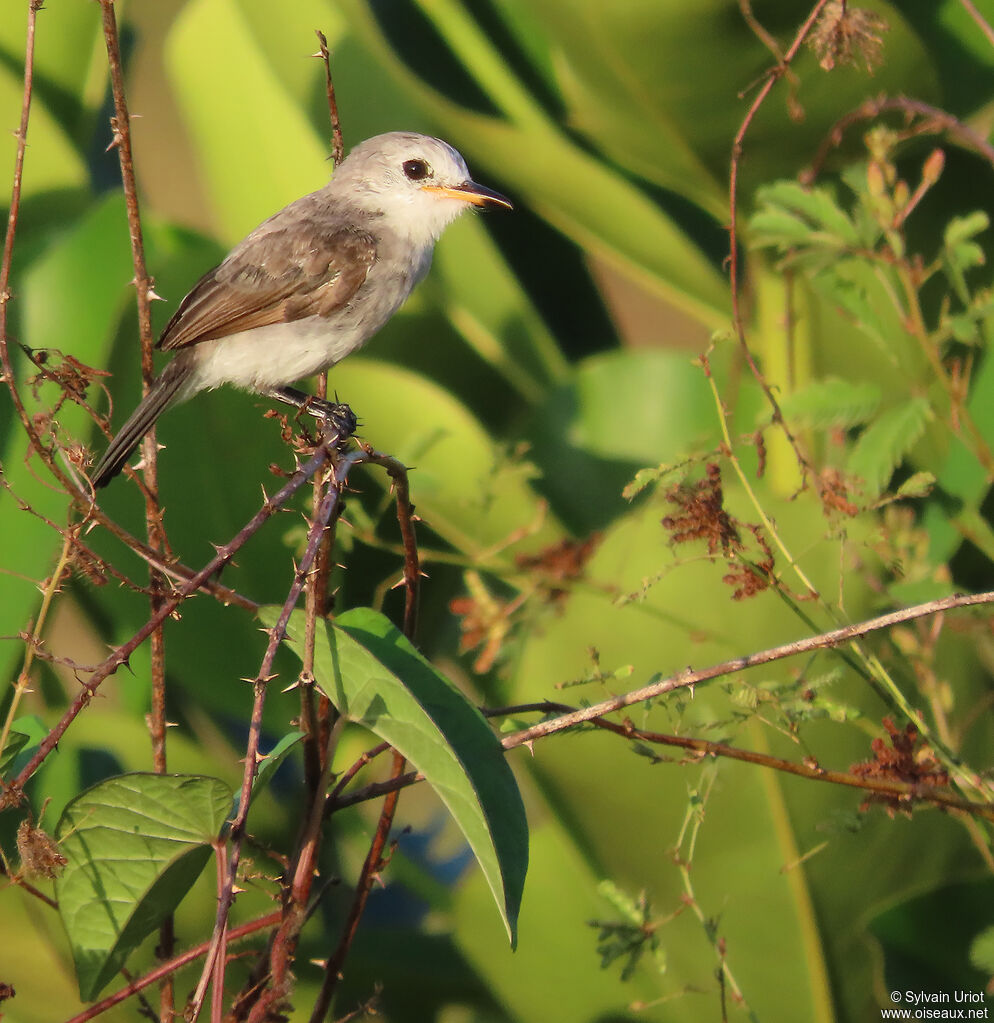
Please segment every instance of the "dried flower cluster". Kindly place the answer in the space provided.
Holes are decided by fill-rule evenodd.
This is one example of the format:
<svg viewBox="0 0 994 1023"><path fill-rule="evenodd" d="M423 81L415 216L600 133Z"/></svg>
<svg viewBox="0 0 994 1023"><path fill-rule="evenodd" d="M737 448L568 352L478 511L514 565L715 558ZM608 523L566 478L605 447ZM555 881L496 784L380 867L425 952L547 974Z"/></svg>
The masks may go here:
<svg viewBox="0 0 994 1023"><path fill-rule="evenodd" d="M810 35L809 44L816 54L820 65L826 71L832 70L839 64L862 65L869 74L880 64L882 45L882 35L888 28L886 21L877 14L862 8L851 7L843 0L832 0L824 8Z"/></svg>
<svg viewBox="0 0 994 1023"><path fill-rule="evenodd" d="M466 572L465 579L470 595L454 598L449 605L450 611L461 618L460 652L481 648L473 664L473 671L483 674L492 668L514 625L513 617L530 599L535 598L545 605L560 605L569 592L569 583L582 578L587 563L601 541L601 534L595 533L582 540L565 539L534 554L518 555L515 560L517 567L531 575L531 585L509 601L502 601L493 595L477 572Z"/></svg>
<svg viewBox="0 0 994 1023"><path fill-rule="evenodd" d="M720 465L708 462L704 478L695 482L681 481L666 493L666 500L677 507L676 513L662 517L661 524L671 535L671 542L676 545L703 539L710 555L722 555L727 559L729 570L723 578L724 582L734 587L733 599L738 600L753 596L771 586L775 564L771 549L759 526L738 521L725 510ZM751 533L760 553L750 555L741 537L741 529Z"/></svg>
<svg viewBox="0 0 994 1023"><path fill-rule="evenodd" d="M68 861L61 851L57 843L42 829L34 826L30 818L24 818L17 829L16 844L21 863L21 870L26 876L53 879L58 876Z"/></svg>
<svg viewBox="0 0 994 1023"><path fill-rule="evenodd" d="M901 731L890 718L883 718L882 723L888 734L891 743L882 738L875 738L871 743L874 759L852 765L851 773L859 777L931 787L943 787L949 784L948 773L940 767L933 751L927 744L920 742L918 730L910 723ZM883 803L892 817L897 812L910 813L910 805L893 796L874 794L862 804L861 809L865 809L872 803Z"/></svg>

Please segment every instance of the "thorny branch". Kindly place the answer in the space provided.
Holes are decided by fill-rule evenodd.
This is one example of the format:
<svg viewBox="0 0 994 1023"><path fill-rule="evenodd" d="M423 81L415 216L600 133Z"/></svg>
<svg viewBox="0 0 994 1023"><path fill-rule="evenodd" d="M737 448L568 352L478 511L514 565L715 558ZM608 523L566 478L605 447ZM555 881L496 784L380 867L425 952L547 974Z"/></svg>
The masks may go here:
<svg viewBox="0 0 994 1023"><path fill-rule="evenodd" d="M80 692L16 778L3 786L0 796L0 809L16 804L20 799L24 785L55 747L71 723L88 704L103 681L129 660L131 655L185 599L199 590L205 581L220 571L269 518L282 508L291 496L313 476L327 458L322 447L302 468L298 469L275 495L268 499L231 541L218 549L214 558L169 597L138 631L107 658L84 684Z"/></svg>
<svg viewBox="0 0 994 1023"><path fill-rule="evenodd" d="M625 694L532 726L502 739L504 748L509 749L532 742L537 739L682 688L692 688L700 683L797 655L838 646L869 634L906 622L956 608L994 604L994 591L975 594L960 594L901 609L866 621L849 625L744 656L731 659L704 669L688 669Z"/></svg>
<svg viewBox="0 0 994 1023"><path fill-rule="evenodd" d="M115 113L112 119L113 142L118 152L134 268L144 397L149 393L154 377L151 307L153 283L146 266L141 218L131 139L131 121L126 98L114 0L101 0L103 27ZM160 626L150 636L151 709L147 719L152 742L153 768L158 774L167 771L166 735L167 724L165 644L164 631ZM158 497L156 432L154 424L142 441L146 530L150 549L165 552L167 545L162 510ZM153 614L161 607L166 598L169 583L160 571L153 567L149 571L150 609ZM157 950L160 958L167 959L172 955L174 944L172 916L162 922ZM164 982L161 993L160 1016L168 1019L173 1010L173 993L171 984Z"/></svg>

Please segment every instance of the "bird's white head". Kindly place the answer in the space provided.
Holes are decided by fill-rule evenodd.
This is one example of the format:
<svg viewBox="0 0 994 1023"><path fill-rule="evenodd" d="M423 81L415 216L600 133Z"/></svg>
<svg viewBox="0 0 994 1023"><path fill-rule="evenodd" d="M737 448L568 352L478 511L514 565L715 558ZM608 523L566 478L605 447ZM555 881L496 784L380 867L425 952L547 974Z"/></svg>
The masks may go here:
<svg viewBox="0 0 994 1023"><path fill-rule="evenodd" d="M500 194L473 181L460 153L441 139L409 132L392 132L371 138L356 146L335 173L331 186L336 195L345 195L368 212L383 213L394 228L426 242L436 240L451 221L470 205L511 207L510 201Z"/></svg>

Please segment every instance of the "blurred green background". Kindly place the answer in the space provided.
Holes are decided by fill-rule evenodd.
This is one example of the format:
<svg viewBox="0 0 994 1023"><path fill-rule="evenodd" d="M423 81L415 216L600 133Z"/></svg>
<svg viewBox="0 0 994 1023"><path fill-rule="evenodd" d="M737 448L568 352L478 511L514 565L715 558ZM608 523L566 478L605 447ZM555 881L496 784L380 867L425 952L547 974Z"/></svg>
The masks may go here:
<svg viewBox="0 0 994 1023"><path fill-rule="evenodd" d="M987 474L978 458L936 427L878 458L881 491L913 470L930 471L943 487L899 523L868 496L860 515L831 517L772 431L765 477L755 479L756 449L741 442L771 415L729 338L728 170L733 137L772 58L733 0L414 0L296 0L159 0L118 5L150 272L155 276L157 330L197 278L264 217L328 179L329 124L314 29L327 33L347 146L383 130L412 129L443 136L464 153L475 179L511 196L514 214L461 218L440 241L431 275L378 338L331 374L330 385L361 417L363 438L410 465L427 571L420 642L425 652L483 704L599 699L691 665L701 666L957 588L993 587ZM430 793L405 793L398 822L411 828L365 918L336 1008L340 1016L382 985L381 1012L389 1021L693 1021L728 1018L866 1021L894 990L981 991L994 970L969 948L994 921L989 831L938 811L858 814L859 794L732 763L654 762L602 732L547 740L511 756L528 809L533 841L517 951L511 952L485 886ZM108 124L110 105L98 6L76 0L50 0L39 15L35 88L10 308L16 340L103 368L118 424L138 396L138 356L128 233ZM761 109L745 140L739 201L747 218L760 185L800 174L835 121L870 96L904 94L945 109L987 138L994 109L994 50L958 0L865 4L886 22L879 64L822 70L807 48ZM746 326L768 379L796 411L806 440L826 465L853 449L874 419L811 411L819 382L866 386L881 416L929 387L928 364L893 370L904 327L892 310L870 331L833 291L780 273L771 256L744 248ZM843 658L823 653L636 711L636 725L717 739L839 769L866 758L888 706ZM291 462L259 399L221 391L171 412L161 425L160 484L171 546L186 563L199 566L253 514L269 464ZM694 359L717 336L711 369L756 498L824 602L793 602L772 589L736 602L715 559L669 547L667 477L628 501L621 492L639 469L686 462L692 475L723 438L710 382ZM172 768L238 780L249 690L265 641L251 615L198 598L167 629ZM932 644L917 630L870 643L955 758L990 778L992 639L983 616L961 615ZM147 769L148 653L140 650L68 733L30 791L49 824L79 788L118 770ZM62 523L67 501L24 466L26 443L6 400L0 403L2 581L0 635L14 637L33 616L60 537L11 497ZM13 887L2 892L0 978L18 989L5 1018L22 1023L67 1017L80 1008L58 921ZM340 530L336 605L399 608L397 541L383 475L363 469ZM79 575L60 597L47 648L90 664L146 620L146 602L112 581L98 588ZM978 154L947 145L945 171L906 228L930 260L951 218L992 207L994 171ZM300 517L281 516L251 542L222 581L261 602L282 601L304 533ZM622 921L623 911L598 886L606 879L628 894L648 893L657 947L623 979L618 961L601 970L596 921ZM306 1019L320 973L308 960L329 954L347 898L335 895L303 935L294 1018ZM0 26L0 110L13 130L20 107L25 5L9 2ZM353 881L375 818L357 810L332 827L325 873ZM291 764L253 822L259 840L284 847L299 813ZM50 724L76 689L71 671L42 664L27 710ZM598 534L578 577L558 580L520 561ZM810 8L782 0L754 2L753 13L784 50ZM982 430L992 427L987 314L968 404ZM202 940L214 913L205 878L179 914L180 941ZM101 495L103 508L141 536L142 504L123 480ZM825 181L867 160L859 126L832 153ZM469 596L489 653L468 649L451 602ZM64 436L99 451L105 442L78 408L59 416ZM726 506L746 523L759 518L749 493L726 465ZM267 742L289 730L295 699L274 694L267 704ZM897 156L913 187L934 140L909 140ZM139 579L143 567L108 536L91 535L93 546ZM239 919L267 908L270 888L260 881L238 900ZM17 672L22 645L0 644L6 678ZM716 982L719 940L739 993ZM805 589L777 550L786 591ZM13 167L15 141L2 133L0 167ZM345 766L368 741L355 734L340 751ZM5 814L0 840L8 851L17 821ZM989 287L988 268L976 268L969 287ZM811 687L818 696L806 711L796 696ZM939 318L944 296L925 296Z"/></svg>

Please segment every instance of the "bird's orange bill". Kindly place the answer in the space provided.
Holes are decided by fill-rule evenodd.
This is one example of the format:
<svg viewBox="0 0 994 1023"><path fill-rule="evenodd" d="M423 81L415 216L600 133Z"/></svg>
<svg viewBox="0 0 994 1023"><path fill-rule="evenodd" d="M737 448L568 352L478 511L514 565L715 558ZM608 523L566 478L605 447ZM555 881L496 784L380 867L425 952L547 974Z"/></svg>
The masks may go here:
<svg viewBox="0 0 994 1023"><path fill-rule="evenodd" d="M501 194L470 180L460 185L454 186L440 186L428 185L422 186L424 190L436 194L441 197L457 199L478 206L483 206L491 204L513 209L511 201Z"/></svg>

